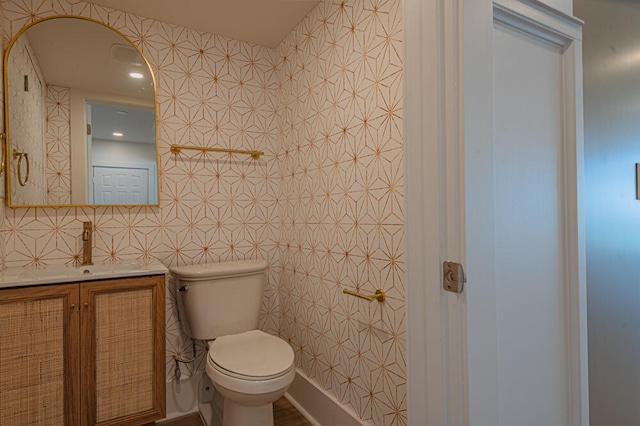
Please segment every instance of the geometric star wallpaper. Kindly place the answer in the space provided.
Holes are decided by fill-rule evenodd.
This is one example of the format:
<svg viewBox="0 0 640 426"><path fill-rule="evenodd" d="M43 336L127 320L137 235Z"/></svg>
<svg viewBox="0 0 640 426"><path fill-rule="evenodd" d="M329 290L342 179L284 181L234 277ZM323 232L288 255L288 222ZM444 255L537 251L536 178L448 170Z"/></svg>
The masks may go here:
<svg viewBox="0 0 640 426"><path fill-rule="evenodd" d="M45 101L46 120L45 132L46 154L46 175L48 204L71 204L71 180L70 157L71 153L70 138L70 88L51 85L47 85Z"/></svg>
<svg viewBox="0 0 640 426"><path fill-rule="evenodd" d="M406 425L406 341L403 140L403 25L401 0L366 0L322 1L275 50L74 0L6 0L2 2L3 47L26 24L51 15L79 15L103 22L124 34L143 52L155 74L160 185L160 207L123 207L1 208L5 216L1 249L3 267L77 263L81 257L82 221L91 220L94 225L94 262L99 263L155 259L169 266L239 259L265 258L269 264L269 282L265 291L259 327L288 341L294 349L298 370L366 422L377 425ZM183 335L176 308L174 288L169 278L167 297L167 380L173 380L173 356L192 357L192 342ZM259 150L266 152L258 161L244 156L190 151L172 155L168 147L172 144ZM388 296L384 303L371 302L342 294L344 288L369 294L382 287ZM204 343L196 342L196 364L180 366L184 376L203 371Z"/></svg>

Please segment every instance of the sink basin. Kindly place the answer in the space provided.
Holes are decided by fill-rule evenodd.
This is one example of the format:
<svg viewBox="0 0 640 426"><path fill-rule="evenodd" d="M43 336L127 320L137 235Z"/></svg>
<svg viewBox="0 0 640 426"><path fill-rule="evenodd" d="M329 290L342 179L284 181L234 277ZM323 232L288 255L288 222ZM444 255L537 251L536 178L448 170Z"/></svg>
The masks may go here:
<svg viewBox="0 0 640 426"><path fill-rule="evenodd" d="M50 266L40 269L31 269L25 270L22 275L26 278L49 278L54 279L61 278L67 276L76 276L80 274L80 271L75 268L63 265Z"/></svg>
<svg viewBox="0 0 640 426"><path fill-rule="evenodd" d="M61 264L38 267L10 267L0 272L0 288L67 283L75 283L85 281L95 281L105 279L111 279L165 274L169 271L163 264L157 261L141 262L130 260L121 263L88 265L75 267Z"/></svg>
<svg viewBox="0 0 640 426"><path fill-rule="evenodd" d="M35 280L39 281L44 280L50 281L54 280L61 281L72 281L84 277L98 278L103 277L115 277L120 276L124 277L148 271L149 267L139 262L129 262L127 263L112 263L97 265L83 265L79 266L59 265L51 265L40 268L28 269L21 274L22 278Z"/></svg>
<svg viewBox="0 0 640 426"><path fill-rule="evenodd" d="M126 274L144 270L144 265L138 262L132 262L128 263L84 265L72 268L76 270L76 273L82 275L105 274Z"/></svg>

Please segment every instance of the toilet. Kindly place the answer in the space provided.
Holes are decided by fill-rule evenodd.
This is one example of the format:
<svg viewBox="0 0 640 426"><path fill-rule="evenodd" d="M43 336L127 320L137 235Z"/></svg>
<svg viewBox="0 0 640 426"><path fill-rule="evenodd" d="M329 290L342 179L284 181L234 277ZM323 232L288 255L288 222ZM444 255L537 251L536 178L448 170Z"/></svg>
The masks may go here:
<svg viewBox="0 0 640 426"><path fill-rule="evenodd" d="M179 313L185 334L194 339L207 341L209 348L206 361L206 373L224 399L223 426L273 426L273 402L280 398L290 386L295 376L294 352L286 341L257 329L266 276L267 261L262 260L247 260L194 265L170 268L171 275L175 278Z"/></svg>

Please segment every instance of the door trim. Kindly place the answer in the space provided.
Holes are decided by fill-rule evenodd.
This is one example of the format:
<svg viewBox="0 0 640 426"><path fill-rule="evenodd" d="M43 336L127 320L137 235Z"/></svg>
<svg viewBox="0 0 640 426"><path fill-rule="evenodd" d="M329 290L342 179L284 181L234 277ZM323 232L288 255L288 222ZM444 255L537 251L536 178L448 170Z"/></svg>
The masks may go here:
<svg viewBox="0 0 640 426"><path fill-rule="evenodd" d="M445 293L440 286L442 260L462 260L463 213L462 98L462 0L404 0L405 31L404 108L405 209L407 248L407 391L409 425L464 425L464 406L466 362L461 345L463 338L464 295Z"/></svg>

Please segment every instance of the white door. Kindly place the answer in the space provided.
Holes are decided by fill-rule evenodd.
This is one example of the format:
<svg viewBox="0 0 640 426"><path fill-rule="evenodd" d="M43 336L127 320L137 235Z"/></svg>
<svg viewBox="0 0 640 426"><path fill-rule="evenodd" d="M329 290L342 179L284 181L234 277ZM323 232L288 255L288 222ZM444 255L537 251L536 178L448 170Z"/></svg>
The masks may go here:
<svg viewBox="0 0 640 426"><path fill-rule="evenodd" d="M586 356L584 282L584 244L579 195L582 150L576 116L580 114L578 78L574 72L578 55L574 39L566 36L567 31L575 31L577 23L551 11L546 18L527 2L502 1L494 3L492 24L486 40L486 57L478 61L492 90L482 107L475 98L465 105L465 114L484 114L488 137L478 136L472 126L465 128L465 249L468 278L466 299L467 312L468 418L471 426L576 426L589 424L586 412ZM549 25L560 26L563 31L547 31ZM479 80L469 77L470 92ZM473 59L464 72L473 72ZM517 5L517 14L508 7Z"/></svg>
<svg viewBox="0 0 640 426"><path fill-rule="evenodd" d="M149 170L142 168L124 168L93 166L93 192L94 202L98 204L144 204L148 203L148 192Z"/></svg>
<svg viewBox="0 0 640 426"><path fill-rule="evenodd" d="M472 226L486 226L493 229L492 241L468 242L467 259L471 263L477 255L493 263L496 298L496 355L498 366L497 382L499 415L496 425L564 426L568 424L568 386L567 379L568 343L566 338L565 255L564 193L562 179L562 127L561 54L557 48L497 26L494 31L494 184L491 192L480 198L473 197L467 205L467 222ZM492 203L495 210L493 223L475 223L473 215L475 202ZM486 345L481 335L469 334L473 344ZM493 245L492 259L480 251L485 244ZM470 397L485 397L471 393ZM469 284L474 285L473 276Z"/></svg>

